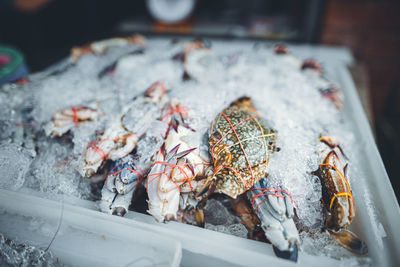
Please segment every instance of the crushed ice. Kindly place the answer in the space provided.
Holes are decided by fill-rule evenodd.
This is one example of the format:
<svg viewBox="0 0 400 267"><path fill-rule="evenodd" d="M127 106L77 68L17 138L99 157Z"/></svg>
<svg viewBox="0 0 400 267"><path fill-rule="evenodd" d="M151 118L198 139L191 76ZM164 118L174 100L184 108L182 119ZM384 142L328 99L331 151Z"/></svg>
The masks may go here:
<svg viewBox="0 0 400 267"><path fill-rule="evenodd" d="M7 238L0 234L0 266L19 266L23 267L34 266L46 267L55 266L67 266L67 265L60 263L57 258L54 257L50 251L46 251L37 247L27 244L23 243L19 243L13 240Z"/></svg>

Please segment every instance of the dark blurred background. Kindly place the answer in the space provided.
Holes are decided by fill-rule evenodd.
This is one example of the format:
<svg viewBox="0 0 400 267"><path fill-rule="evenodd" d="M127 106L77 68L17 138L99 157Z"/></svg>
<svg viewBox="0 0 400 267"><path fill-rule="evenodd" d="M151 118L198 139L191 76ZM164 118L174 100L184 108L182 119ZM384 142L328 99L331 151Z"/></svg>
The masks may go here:
<svg viewBox="0 0 400 267"><path fill-rule="evenodd" d="M400 195L400 169L396 165L400 158L400 1L392 0L308 0L304 1L294 0L197 0L191 13L185 19L172 23L162 22L149 12L149 3L144 0L118 0L114 1L98 0L0 0L0 44L13 46L24 54L26 63L31 72L39 71L66 57L73 46L83 45L97 39L140 33L147 35L160 34L185 35L230 38L265 39L281 42L295 42L317 44L346 46L351 50L355 58L355 63L350 69L375 135L379 149L398 199ZM173 4L187 0L162 0ZM164 12L175 13L165 9Z"/></svg>

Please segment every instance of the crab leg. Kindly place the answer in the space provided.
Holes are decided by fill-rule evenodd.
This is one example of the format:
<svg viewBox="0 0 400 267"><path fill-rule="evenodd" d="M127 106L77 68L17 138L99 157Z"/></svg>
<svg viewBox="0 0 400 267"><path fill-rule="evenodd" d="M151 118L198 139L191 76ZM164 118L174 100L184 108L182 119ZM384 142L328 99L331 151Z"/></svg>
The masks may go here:
<svg viewBox="0 0 400 267"><path fill-rule="evenodd" d="M300 242L298 231L293 220L294 209L290 194L287 191L283 186L272 187L269 181L265 178L254 185L254 187L248 191L247 195L252 205L254 211L257 215L261 222L262 227L268 240L273 244L274 251L277 256L294 261L297 261L298 253L298 246Z"/></svg>

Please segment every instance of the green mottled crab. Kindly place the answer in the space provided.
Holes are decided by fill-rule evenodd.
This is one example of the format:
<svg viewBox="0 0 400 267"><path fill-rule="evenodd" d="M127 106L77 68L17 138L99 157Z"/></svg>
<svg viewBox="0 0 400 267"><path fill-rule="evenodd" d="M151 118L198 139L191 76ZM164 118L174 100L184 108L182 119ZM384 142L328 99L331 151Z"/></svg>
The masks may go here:
<svg viewBox="0 0 400 267"><path fill-rule="evenodd" d="M276 150L275 143L275 132L262 120L253 106L249 97L242 97L232 103L229 107L225 109L214 119L210 128L209 137L209 146L214 168L213 174L209 176L200 194L205 192L206 189L220 193L223 193L235 199L239 195L245 192L261 179L265 176L270 155Z"/></svg>
<svg viewBox="0 0 400 267"><path fill-rule="evenodd" d="M207 179L199 194L216 192L225 194L235 199L247 191L253 207L255 215L259 218L266 236L273 245L275 254L280 257L297 262L297 255L299 240L299 235L293 220L294 208L288 192L280 186L277 190L271 186L266 179L269 156L276 151L276 134L257 113L256 109L252 106L251 99L247 97L242 97L235 101L215 118L210 128L209 137L209 148L213 163L214 171ZM249 226L248 219L242 218L245 224Z"/></svg>

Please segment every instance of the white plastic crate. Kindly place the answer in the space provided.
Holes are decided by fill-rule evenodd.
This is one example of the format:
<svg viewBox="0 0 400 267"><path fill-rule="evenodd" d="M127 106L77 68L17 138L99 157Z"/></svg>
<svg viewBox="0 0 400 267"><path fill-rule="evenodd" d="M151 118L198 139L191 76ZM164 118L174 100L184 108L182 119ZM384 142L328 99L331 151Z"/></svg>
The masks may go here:
<svg viewBox="0 0 400 267"><path fill-rule="evenodd" d="M171 266L225 266L264 266L268 264L272 266L320 266L323 262L324 266L338 266L341 262L324 256L311 256L301 252L297 264L274 257L271 245L173 222L162 224L158 223L150 216L133 212L129 212L125 218L100 213L93 202L74 200L72 206L67 199L64 204L64 211L61 230L51 247L51 251L63 262L76 266L103 265L124 266L133 262L140 257L152 258L153 262L138 262L133 266L147 266L153 264ZM357 209L356 217L350 229L357 233L368 245L373 266L400 266L400 239L396 237L396 226L400 224L400 210L392 188L373 138L371 130L357 94L354 84L346 67L353 60L347 49L322 47L298 46L292 45L291 49L295 55L305 58L312 57L322 61L330 79L338 85L343 92L345 99L343 112L346 118L352 122L353 132L363 153L359 155L362 171L366 176L362 178L363 183L353 183L352 187ZM57 227L62 207L61 202L52 201L26 194L0 190L0 206L1 210L0 231L9 237L32 242L47 247ZM45 221L51 225L47 235L25 230L29 223L26 217L20 216L31 216ZM235 46L241 45L248 46L254 44L247 42L236 42ZM156 44L166 41L162 40L150 40ZM40 78L44 76L45 72L33 77ZM215 41L214 46L222 45L222 42ZM369 203L370 198L373 203Z"/></svg>

